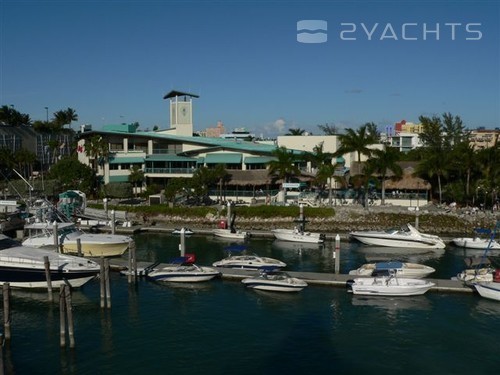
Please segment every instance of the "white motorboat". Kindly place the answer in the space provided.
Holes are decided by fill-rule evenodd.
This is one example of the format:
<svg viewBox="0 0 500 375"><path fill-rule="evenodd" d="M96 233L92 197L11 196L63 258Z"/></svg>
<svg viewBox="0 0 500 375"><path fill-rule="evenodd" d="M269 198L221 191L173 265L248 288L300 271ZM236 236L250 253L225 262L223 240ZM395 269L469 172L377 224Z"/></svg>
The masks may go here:
<svg viewBox="0 0 500 375"><path fill-rule="evenodd" d="M220 272L214 268L201 266L188 262L188 257L181 257L173 260L166 266L148 273L147 277L153 281L170 282L176 282L187 283L208 281L220 275Z"/></svg>
<svg viewBox="0 0 500 375"><path fill-rule="evenodd" d="M392 247L409 248L443 249L447 246L439 236L422 233L408 223L405 228L398 229L394 228L383 231L355 231L350 233L350 236L364 244L369 245Z"/></svg>
<svg viewBox="0 0 500 375"><path fill-rule="evenodd" d="M237 230L225 229L218 228L218 229L213 230L213 234L218 237L228 239L240 240L244 240L250 237L250 233L246 231Z"/></svg>
<svg viewBox="0 0 500 375"><path fill-rule="evenodd" d="M384 262L368 263L363 265L357 269L349 271L349 275L366 276L376 276L381 275L390 271L394 271L398 277L421 278L426 277L436 271L432 267L417 263L394 261Z"/></svg>
<svg viewBox="0 0 500 375"><path fill-rule="evenodd" d="M479 282L472 284L480 295L482 297L493 300L500 301L500 282Z"/></svg>
<svg viewBox="0 0 500 375"><path fill-rule="evenodd" d="M276 238L280 240L287 241L307 243L323 243L325 239L325 235L323 234L305 231L302 231L297 228L293 229L273 229L272 232Z"/></svg>
<svg viewBox="0 0 500 375"><path fill-rule="evenodd" d="M45 267L45 257L47 257L50 267L50 274L51 284L53 288L57 288L64 284L68 284L75 288L80 287L97 276L100 271L100 265L95 262L84 258L68 255L58 253L51 250L26 247L4 235L0 233L0 283L9 283L12 287L19 288L47 288L47 281Z"/></svg>
<svg viewBox="0 0 500 375"><path fill-rule="evenodd" d="M243 279L242 282L246 287L258 290L281 292L299 292L309 285L304 281L298 278L292 277L290 275L283 271L276 270L271 268L262 270L259 275Z"/></svg>
<svg viewBox="0 0 500 375"><path fill-rule="evenodd" d="M485 255L478 257L469 257L464 259L466 267L463 271L457 274L457 276L451 279L462 281L466 283L483 282L490 282L494 280L494 275L498 273L500 279L500 271L498 271L493 267L489 258Z"/></svg>
<svg viewBox="0 0 500 375"><path fill-rule="evenodd" d="M366 277L356 278L353 280L348 280L347 283L348 291L356 295L368 295L391 296L405 296L422 295L436 284L426 280L413 278L402 278L398 277L394 274L387 276Z"/></svg>
<svg viewBox="0 0 500 375"><path fill-rule="evenodd" d="M286 263L273 258L266 257L262 257L255 254L246 254L246 246L232 246L225 249L229 254L229 256L223 259L212 264L215 267L229 268L249 270L257 270L265 267L282 268L286 267ZM243 253L240 255L232 255L235 253Z"/></svg>
<svg viewBox="0 0 500 375"><path fill-rule="evenodd" d="M125 252L133 242L132 238L128 236L99 233L86 233L77 228L76 225L70 222L57 222L57 232L58 242L62 249L62 253L74 254L78 253L77 239L80 239L82 255L88 257L108 257L119 256L125 253ZM28 233L28 238L23 241L23 245L38 248L45 247L54 248L54 236L55 224L47 222L26 223L25 229Z"/></svg>
<svg viewBox="0 0 500 375"><path fill-rule="evenodd" d="M497 250L500 249L500 243L493 239L492 240L478 237L461 237L459 238L453 238L451 242L456 246L468 249L479 249L484 250L489 249L493 249Z"/></svg>
<svg viewBox="0 0 500 375"><path fill-rule="evenodd" d="M190 229L185 227L183 227L179 229L177 228L172 231L172 234L180 235L182 234L187 235L191 235L195 232Z"/></svg>

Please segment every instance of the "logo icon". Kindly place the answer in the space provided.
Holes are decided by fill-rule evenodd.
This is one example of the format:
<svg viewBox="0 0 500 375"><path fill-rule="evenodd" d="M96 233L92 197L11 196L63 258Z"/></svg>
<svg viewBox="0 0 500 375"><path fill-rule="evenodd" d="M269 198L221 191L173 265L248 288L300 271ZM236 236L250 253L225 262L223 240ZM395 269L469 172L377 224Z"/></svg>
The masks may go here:
<svg viewBox="0 0 500 375"><path fill-rule="evenodd" d="M297 22L297 41L300 43L323 43L327 42L327 21L321 20L301 20Z"/></svg>

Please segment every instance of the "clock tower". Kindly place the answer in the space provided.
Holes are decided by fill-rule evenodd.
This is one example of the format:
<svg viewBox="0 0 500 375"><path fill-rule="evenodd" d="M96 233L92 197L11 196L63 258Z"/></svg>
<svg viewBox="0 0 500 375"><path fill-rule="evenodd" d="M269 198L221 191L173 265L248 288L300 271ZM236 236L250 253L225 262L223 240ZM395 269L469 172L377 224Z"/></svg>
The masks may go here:
<svg viewBox="0 0 500 375"><path fill-rule="evenodd" d="M194 98L198 98L198 95L177 91L174 90L165 95L163 99L170 99L170 129L175 130L175 134L181 136L193 136L193 123L192 100Z"/></svg>

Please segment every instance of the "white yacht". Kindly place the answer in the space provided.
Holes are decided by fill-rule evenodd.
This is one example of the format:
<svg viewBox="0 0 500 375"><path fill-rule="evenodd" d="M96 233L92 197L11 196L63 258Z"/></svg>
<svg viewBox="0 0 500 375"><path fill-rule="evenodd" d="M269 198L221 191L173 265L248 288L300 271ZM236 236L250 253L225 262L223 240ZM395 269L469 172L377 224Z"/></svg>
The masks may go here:
<svg viewBox="0 0 500 375"><path fill-rule="evenodd" d="M438 236L419 232L416 228L409 224L405 224L407 226L400 229L389 229L385 231L376 231L372 230L364 231L354 231L350 233L350 236L362 243L368 245L392 247L407 248L443 249L447 246L442 239Z"/></svg>

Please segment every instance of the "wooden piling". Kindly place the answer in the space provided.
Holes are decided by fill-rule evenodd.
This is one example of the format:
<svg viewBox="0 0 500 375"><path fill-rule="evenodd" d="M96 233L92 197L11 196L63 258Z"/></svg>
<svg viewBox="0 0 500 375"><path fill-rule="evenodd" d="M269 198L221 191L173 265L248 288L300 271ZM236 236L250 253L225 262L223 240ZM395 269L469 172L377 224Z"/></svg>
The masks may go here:
<svg viewBox="0 0 500 375"><path fill-rule="evenodd" d="M105 308L106 306L106 300L105 281L104 263L104 259L105 258L101 257L100 268L100 304L101 308Z"/></svg>
<svg viewBox="0 0 500 375"><path fill-rule="evenodd" d="M71 290L70 286L66 286L65 289L65 303L67 318L68 330L69 340L69 344L70 348L74 348L75 346L74 331L74 324L72 312L72 307Z"/></svg>
<svg viewBox="0 0 500 375"><path fill-rule="evenodd" d="M50 270L50 264L48 256L44 256L45 276L46 276L48 295L48 299L51 303L53 300L53 295L51 279Z"/></svg>
<svg viewBox="0 0 500 375"><path fill-rule="evenodd" d="M137 262L135 252L135 244L133 241L129 243L128 251L129 249L128 268L128 282L130 283L134 283L136 282L137 274Z"/></svg>
<svg viewBox="0 0 500 375"><path fill-rule="evenodd" d="M115 232L115 228L116 224L115 225L116 219L116 214L115 210L112 210L111 213L111 232L114 236Z"/></svg>
<svg viewBox="0 0 500 375"><path fill-rule="evenodd" d="M334 254L335 264L335 274L339 274L340 272L340 237L338 233L335 238L335 250Z"/></svg>
<svg viewBox="0 0 500 375"><path fill-rule="evenodd" d="M62 284L60 288L59 304L60 314L60 347L65 347L66 345L66 306L65 293L66 285Z"/></svg>
<svg viewBox="0 0 500 375"><path fill-rule="evenodd" d="M6 341L10 341L11 337L11 326L10 303L10 284L8 283L3 283L3 304L4 326L4 337Z"/></svg>
<svg viewBox="0 0 500 375"><path fill-rule="evenodd" d="M76 241L77 247L77 255L80 257L84 256L82 254L82 250L81 239L79 238L78 237Z"/></svg>
<svg viewBox="0 0 500 375"><path fill-rule="evenodd" d="M107 308L110 309L111 307L111 300L110 281L110 277L109 279L110 272L109 259L106 258L105 261L105 282L106 296L106 300Z"/></svg>
<svg viewBox="0 0 500 375"><path fill-rule="evenodd" d="M59 246L58 229L58 225L56 221L54 221L53 224L53 239L55 248L59 251Z"/></svg>

